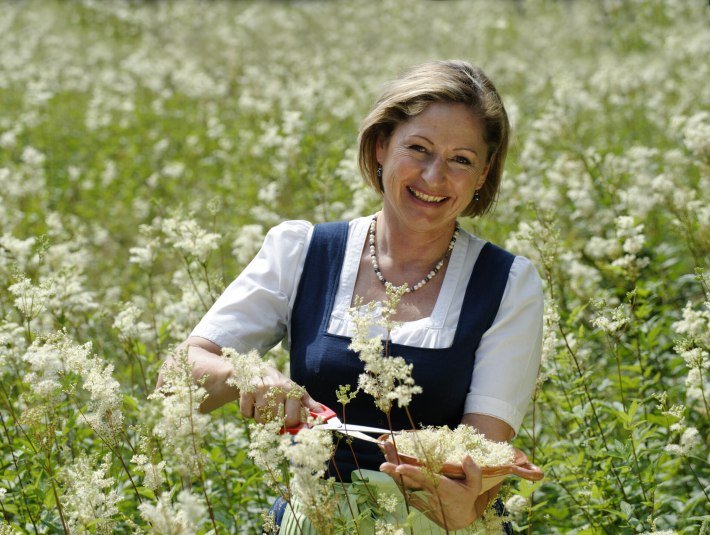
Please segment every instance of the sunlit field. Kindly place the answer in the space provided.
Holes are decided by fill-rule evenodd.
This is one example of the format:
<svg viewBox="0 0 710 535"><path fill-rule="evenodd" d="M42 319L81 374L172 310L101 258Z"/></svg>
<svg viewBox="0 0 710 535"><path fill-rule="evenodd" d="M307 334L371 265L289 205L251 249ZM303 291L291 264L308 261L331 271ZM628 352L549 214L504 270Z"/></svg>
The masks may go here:
<svg viewBox="0 0 710 535"><path fill-rule="evenodd" d="M465 228L535 262L545 286L546 307L543 361L533 401L515 444L546 472L545 480L534 484L510 477L501 492L514 530L523 533L710 533L709 401L710 387L710 9L704 0L490 1L359 0L355 1L74 2L0 1L0 533L261 533L262 516L277 494L250 448L249 427L234 403L206 416L195 412L200 389L178 384L172 396L152 395L161 364L259 248L268 228L286 219L341 220L374 212L380 199L365 187L356 168L356 130L382 84L409 66L433 58L463 58L481 66L497 85L510 114L514 137L496 210L481 219L461 221ZM268 356L287 369L289 355L278 347ZM378 533L407 533L407 528L380 526ZM352 532L334 521L332 533Z"/></svg>

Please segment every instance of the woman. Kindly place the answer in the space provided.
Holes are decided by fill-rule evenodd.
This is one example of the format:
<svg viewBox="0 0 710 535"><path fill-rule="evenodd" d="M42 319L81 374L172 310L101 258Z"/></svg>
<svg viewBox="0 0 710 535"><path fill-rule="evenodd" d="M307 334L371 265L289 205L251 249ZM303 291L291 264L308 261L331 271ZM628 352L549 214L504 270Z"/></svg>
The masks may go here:
<svg viewBox="0 0 710 535"><path fill-rule="evenodd" d="M335 392L340 384L356 385L362 365L348 347L352 329L347 312L358 295L366 302L385 300L385 282L409 285L394 318L403 325L392 332L391 352L414 364L413 377L424 391L411 402L410 411L418 424L455 426L462 423L474 426L492 440L512 440L521 423L533 389L541 353L542 295L540 280L532 264L459 229L457 218L487 213L496 198L508 146L509 126L505 109L494 86L481 70L463 61L437 61L419 65L389 84L364 122L359 137L359 165L366 180L383 196L382 208L377 214L345 223L313 226L303 221L284 222L270 231L259 254L218 300L186 340L196 379L208 374L204 386L210 394L202 407L206 412L238 398L242 415L261 421L268 397L280 388L277 401L284 404L287 426L299 423L303 407L318 411L316 400L338 411ZM409 489L428 489L432 500L416 498L413 505L425 511L436 523L451 530L467 526L480 516L496 490L479 496L482 475L469 456L462 462L467 476L463 482L443 478L434 484L416 467L395 464L392 451L386 463L376 448L353 443L360 467L384 472ZM225 381L235 371L217 357L222 347L265 352L284 338L291 350L291 379L273 370L254 393L241 395ZM361 395L348 407L347 422L384 427L386 421L366 396ZM345 482L356 465L349 447L338 448L334 459ZM394 428L410 428L406 414L394 408L391 415ZM286 397L295 382L308 391L300 400Z"/></svg>

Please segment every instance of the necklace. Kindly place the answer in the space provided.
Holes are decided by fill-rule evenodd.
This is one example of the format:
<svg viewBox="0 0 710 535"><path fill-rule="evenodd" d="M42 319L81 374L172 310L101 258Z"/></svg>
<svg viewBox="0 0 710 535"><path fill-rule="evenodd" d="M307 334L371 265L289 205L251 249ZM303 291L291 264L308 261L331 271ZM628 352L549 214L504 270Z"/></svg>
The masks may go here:
<svg viewBox="0 0 710 535"><path fill-rule="evenodd" d="M442 257L428 274L421 280L412 287L406 287L406 293L410 293L420 289L436 276L443 266L446 260L451 254L459 233L459 225L457 221L455 229L446 251ZM376 254L375 239L377 215L374 215L369 228L369 252L372 266L377 277L385 286L388 282L381 273Z"/></svg>

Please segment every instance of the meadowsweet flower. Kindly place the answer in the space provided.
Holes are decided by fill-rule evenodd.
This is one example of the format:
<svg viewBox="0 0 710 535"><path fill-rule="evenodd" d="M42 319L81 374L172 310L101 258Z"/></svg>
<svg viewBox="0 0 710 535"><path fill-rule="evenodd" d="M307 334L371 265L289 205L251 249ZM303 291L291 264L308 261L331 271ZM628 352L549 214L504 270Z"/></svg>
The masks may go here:
<svg viewBox="0 0 710 535"><path fill-rule="evenodd" d="M15 297L14 301L14 305L27 320L31 320L37 318L41 312L45 309L49 300L54 294L54 282L50 279L45 279L38 285L34 285L29 278L22 277L19 281L11 285L8 289L11 294Z"/></svg>
<svg viewBox="0 0 710 535"><path fill-rule="evenodd" d="M221 237L219 234L208 232L201 228L196 220L192 219L183 219L176 217L166 218L162 223L162 230L165 235L165 239L168 244L174 247L183 254L191 258L195 258L199 262L205 262L212 251L218 248Z"/></svg>
<svg viewBox="0 0 710 535"><path fill-rule="evenodd" d="M670 431L677 431L685 429L685 414L686 408L684 405L676 404L667 409L662 411L662 415L675 419L676 421L670 425Z"/></svg>
<svg viewBox="0 0 710 535"><path fill-rule="evenodd" d="M291 490L294 496L303 507L306 514L318 533L332 533L332 520L335 516L337 501L331 498L333 481L323 479L327 463L334 451L332 436L329 431L313 428L302 430L294 436L292 441L281 440L280 445L284 457L289 463Z"/></svg>
<svg viewBox="0 0 710 535"><path fill-rule="evenodd" d="M198 497L186 490L182 490L178 495L176 504L172 503L169 493L164 493L159 497L158 502L154 505L145 502L138 506L142 518L151 524L151 533L158 535L192 535L197 532L205 520L207 509Z"/></svg>
<svg viewBox="0 0 710 535"><path fill-rule="evenodd" d="M126 303L118 313L113 323L112 327L118 331L119 339L124 342L135 340L145 341L147 337L151 334L151 326L145 322L139 320L143 312L133 303Z"/></svg>
<svg viewBox="0 0 710 535"><path fill-rule="evenodd" d="M511 237L506 240L505 244L506 248L519 254L524 255L541 264L548 269L555 264L560 250L559 229L556 228L551 221L546 219L529 222L523 221L519 223L517 231L513 233Z"/></svg>
<svg viewBox="0 0 710 535"><path fill-rule="evenodd" d="M259 224L243 225L239 230L237 237L233 243L232 253L237 259L240 264L246 265L255 255L258 251L264 239L264 227Z"/></svg>
<svg viewBox="0 0 710 535"><path fill-rule="evenodd" d="M160 247L160 242L158 238L153 235L154 231L153 227L148 225L141 225L139 228L140 236L139 241L140 245L129 248L129 262L143 268L149 268L153 266L158 255Z"/></svg>
<svg viewBox="0 0 710 535"><path fill-rule="evenodd" d="M267 534L271 535L275 535L279 532L279 527L276 523L276 519L274 514L266 511L262 512L262 531Z"/></svg>
<svg viewBox="0 0 710 535"><path fill-rule="evenodd" d="M165 381L161 388L148 397L159 401L161 408L161 417L153 428L154 434L161 439L165 445L169 447L178 469L182 474L192 476L200 474L204 463L203 455L200 446L206 434L210 416L199 412L199 406L206 396L205 389L193 383L192 366L188 360L186 351L178 351L172 366L163 366L163 373Z"/></svg>
<svg viewBox="0 0 710 535"><path fill-rule="evenodd" d="M549 376L552 371L551 365L555 358L561 341L558 335L560 317L558 312L557 305L553 300L547 299L544 306L543 323L543 333L542 350L540 367L537 379L538 384L542 384Z"/></svg>
<svg viewBox="0 0 710 535"><path fill-rule="evenodd" d="M701 445L702 445L703 441L697 428L693 427L687 427L681 436L680 441L681 446L685 452L689 452Z"/></svg>
<svg viewBox="0 0 710 535"><path fill-rule="evenodd" d="M10 268L22 270L27 269L30 259L34 253L34 247L37 241L35 237L31 237L26 239L18 239L8 233L4 233L0 238L0 267L6 269Z"/></svg>
<svg viewBox="0 0 710 535"><path fill-rule="evenodd" d="M411 375L413 367L402 358L385 355L383 342L380 336L370 337L372 327L378 327L383 331L386 340L397 324L393 319L398 303L406 289L406 284L397 288L388 283L387 290L388 301L379 304L381 312L379 318L375 318L376 302L360 308L358 301L350 311L354 332L349 349L357 352L360 360L364 362L364 372L358 377L358 388L374 397L376 406L384 412L389 412L393 402L397 402L399 407L408 406L413 395L421 393L422 389L416 385Z"/></svg>
<svg viewBox="0 0 710 535"><path fill-rule="evenodd" d="M222 357L233 365L234 373L227 380L227 384L236 388L242 393L249 393L254 391L259 382L266 374L269 367L269 363L263 360L257 351L253 350L245 354L238 353L232 348L223 348L222 353Z"/></svg>
<svg viewBox="0 0 710 535"><path fill-rule="evenodd" d="M486 439L484 435L471 426L463 424L452 430L447 427L426 427L415 432L404 433L396 437L398 452L415 456L423 462L434 472L438 472L444 463L460 463L466 455L470 455L474 462L481 467L505 465L513 461L515 455L513 447L505 442L497 442Z"/></svg>
<svg viewBox="0 0 710 535"><path fill-rule="evenodd" d="M82 268L78 266L66 266L53 271L52 284L53 291L49 297L47 307L56 315L65 317L69 322L78 323L88 314L96 310L99 306L97 301L95 292L86 288L86 275L82 272Z"/></svg>
<svg viewBox="0 0 710 535"><path fill-rule="evenodd" d="M41 167L46 162L46 157L44 153L35 148L31 146L26 146L23 150L21 157L22 162L32 167Z"/></svg>
<svg viewBox="0 0 710 535"><path fill-rule="evenodd" d="M375 522L374 530L375 535L406 535L407 531L403 528L389 523L386 520L378 519Z"/></svg>
<svg viewBox="0 0 710 535"><path fill-rule="evenodd" d="M700 158L706 158L710 157L710 113L705 111L701 111L688 118L685 122L682 134L684 143L689 150Z"/></svg>
<svg viewBox="0 0 710 535"><path fill-rule="evenodd" d="M113 365L105 363L92 353L91 343L80 345L74 342L65 333L62 332L36 339L23 356L23 361L29 365L30 371L24 378L34 393L42 398L52 397L59 390L61 376L67 373L77 374L81 380L81 387L89 393L88 400L82 412L82 419L96 431L100 433L107 439L114 437L123 424L123 416L121 410L123 400L119 383L112 377Z"/></svg>
<svg viewBox="0 0 710 535"><path fill-rule="evenodd" d="M280 432L282 426L282 422L274 420L266 423L249 423L249 432L250 440L248 454L257 466L268 473L276 473L281 465L285 460L284 452L280 445L282 441L290 441L290 435L281 435ZM274 483L270 479L267 483Z"/></svg>
<svg viewBox="0 0 710 535"><path fill-rule="evenodd" d="M71 464L62 468L60 478L64 484L64 493L60 498L70 526L77 529L95 526L99 532L111 532L111 526L116 522L112 517L118 513L117 503L120 499L120 494L113 487L115 483L114 478L107 476L110 468L110 455L105 456L99 467L95 467L96 458L80 454Z"/></svg>
<svg viewBox="0 0 710 535"><path fill-rule="evenodd" d="M505 508L514 519L520 520L527 509L528 509L529 505L528 499L520 495L516 494L510 497L505 503Z"/></svg>
<svg viewBox="0 0 710 535"><path fill-rule="evenodd" d="M131 462L135 464L138 471L143 473L143 486L144 486L156 492L164 482L163 470L165 469L165 461L160 461L156 463L151 462L147 456L142 454L136 454L131 458Z"/></svg>
<svg viewBox="0 0 710 535"><path fill-rule="evenodd" d="M592 324L604 332L613 335L623 330L631 321L628 305L622 303L618 306L610 310L605 308L607 304L602 300L595 300L594 305L601 309L596 317L592 318ZM611 312L607 316L603 312Z"/></svg>
<svg viewBox="0 0 710 535"><path fill-rule="evenodd" d="M695 306L690 302L687 303L682 312L682 319L673 323L672 328L678 333L696 339L707 346L710 346L710 301L705 301L700 309L696 310Z"/></svg>
<svg viewBox="0 0 710 535"><path fill-rule="evenodd" d="M621 249L616 239L608 239L597 236L591 236L585 244L584 249L585 253L594 259L601 260L599 259L614 258L620 254Z"/></svg>
<svg viewBox="0 0 710 535"><path fill-rule="evenodd" d="M685 381L686 391L686 396L688 400L701 401L710 399L710 382L702 376L707 373L707 364L702 370L699 368L693 368L689 370L688 375Z"/></svg>

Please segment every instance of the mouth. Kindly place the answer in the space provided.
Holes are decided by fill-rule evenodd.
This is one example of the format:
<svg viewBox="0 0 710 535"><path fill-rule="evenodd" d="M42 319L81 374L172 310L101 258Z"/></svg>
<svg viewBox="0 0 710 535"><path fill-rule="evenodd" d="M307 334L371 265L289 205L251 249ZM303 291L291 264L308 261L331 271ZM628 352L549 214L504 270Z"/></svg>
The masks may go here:
<svg viewBox="0 0 710 535"><path fill-rule="evenodd" d="M434 196L426 194L415 189L411 187L407 187L408 191L416 198L421 201L433 204L437 204L445 201L449 197L443 196Z"/></svg>

